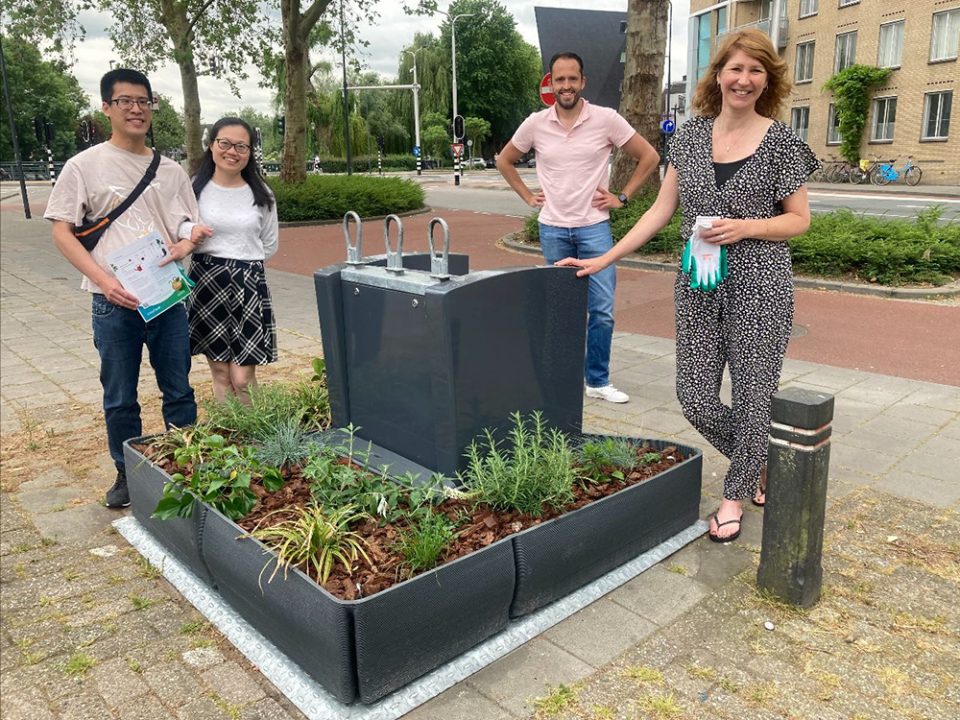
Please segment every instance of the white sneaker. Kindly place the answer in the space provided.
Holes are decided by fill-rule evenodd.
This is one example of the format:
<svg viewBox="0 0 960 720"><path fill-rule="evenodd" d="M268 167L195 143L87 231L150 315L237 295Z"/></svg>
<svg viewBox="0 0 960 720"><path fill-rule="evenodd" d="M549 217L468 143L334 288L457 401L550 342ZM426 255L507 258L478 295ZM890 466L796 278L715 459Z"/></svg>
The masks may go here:
<svg viewBox="0 0 960 720"><path fill-rule="evenodd" d="M619 390L611 384L600 387L592 387L586 386L585 393L587 397L600 399L615 403L625 403L629 401L629 396L625 393Z"/></svg>

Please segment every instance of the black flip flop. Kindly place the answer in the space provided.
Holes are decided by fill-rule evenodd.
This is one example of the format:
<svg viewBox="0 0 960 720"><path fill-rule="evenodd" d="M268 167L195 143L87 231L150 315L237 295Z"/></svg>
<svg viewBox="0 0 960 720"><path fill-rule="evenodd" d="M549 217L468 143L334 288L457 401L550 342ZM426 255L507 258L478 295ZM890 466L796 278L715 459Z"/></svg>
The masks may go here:
<svg viewBox="0 0 960 720"><path fill-rule="evenodd" d="M708 531L708 537L712 542L721 543L727 543L737 539L741 535L741 530L739 527L736 532L728 536L722 537L716 536ZM711 518L715 521L718 531L719 528L729 524L736 523L739 525L742 523L742 512L740 518L726 521L722 523L719 521L717 511L707 518Z"/></svg>

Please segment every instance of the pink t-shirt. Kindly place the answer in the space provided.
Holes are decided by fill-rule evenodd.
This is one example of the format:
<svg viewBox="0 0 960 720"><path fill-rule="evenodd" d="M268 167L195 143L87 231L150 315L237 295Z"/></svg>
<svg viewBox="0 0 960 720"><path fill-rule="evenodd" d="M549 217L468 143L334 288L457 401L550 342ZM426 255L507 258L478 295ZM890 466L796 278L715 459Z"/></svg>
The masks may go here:
<svg viewBox="0 0 960 720"><path fill-rule="evenodd" d="M536 169L540 186L545 195L545 205L541 208L539 219L542 223L559 227L582 227L595 224L609 219L609 211L592 208L592 199L598 187L607 188L609 181L609 162L611 150L627 143L637 131L613 109L592 105L584 100L580 115L573 127L568 130L560 123L554 106L532 114L518 128L511 141L516 148L526 154L532 147L536 152Z"/></svg>

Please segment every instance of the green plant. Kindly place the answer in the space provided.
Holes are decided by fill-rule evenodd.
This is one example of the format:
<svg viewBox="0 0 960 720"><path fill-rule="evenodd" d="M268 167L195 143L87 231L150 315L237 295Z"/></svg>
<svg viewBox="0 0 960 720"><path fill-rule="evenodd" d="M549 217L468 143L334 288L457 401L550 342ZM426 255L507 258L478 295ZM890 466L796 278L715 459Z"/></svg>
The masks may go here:
<svg viewBox="0 0 960 720"><path fill-rule="evenodd" d="M858 164L860 157L859 150L868 115L872 88L885 83L893 70L856 64L844 69L832 76L824 85L824 89L832 91L834 96L834 108L838 120L841 137L841 155L851 164Z"/></svg>
<svg viewBox="0 0 960 720"><path fill-rule="evenodd" d="M303 431L298 420L294 418L288 418L276 425L268 432L261 436L260 444L255 451L255 455L258 461L268 466L279 467L298 464L310 455L312 445L307 434Z"/></svg>
<svg viewBox="0 0 960 720"><path fill-rule="evenodd" d="M86 654L78 652L71 656L64 666L64 671L69 675L83 675L90 669L96 665L96 660Z"/></svg>
<svg viewBox="0 0 960 720"><path fill-rule="evenodd" d="M459 476L470 496L498 510L514 510L537 517L543 514L545 507L560 509L572 501L574 479L573 460L574 452L567 436L556 428L547 429L541 413L537 410L526 421L518 411L511 415L514 425L508 433L508 448L502 448L489 429L484 431L486 441L483 445L473 441L466 451L467 467Z"/></svg>
<svg viewBox="0 0 960 720"><path fill-rule="evenodd" d="M223 436L212 434L201 439L199 443L181 448L174 453L178 465L191 468L189 479L181 472L173 473L163 489L163 494L151 517L166 519L191 516L194 499L210 504L231 519L238 519L249 513L256 503L257 497L250 487L254 478L259 475L265 488L272 493L283 486L283 478L275 468L265 468L256 460L254 447L227 444Z"/></svg>
<svg viewBox="0 0 960 720"><path fill-rule="evenodd" d="M429 512L420 516L417 521L401 532L397 547L412 572L416 573L435 567L443 551L455 537L455 526L444 514L437 512Z"/></svg>
<svg viewBox="0 0 960 720"><path fill-rule="evenodd" d="M285 577L290 566L303 567L308 576L312 575L321 584L325 584L336 562L350 575L358 559L362 557L366 563L371 564L364 548L366 541L349 527L353 524L367 518L366 514L357 511L355 507L350 505L329 510L319 505L309 505L275 511L263 517L250 534L276 553L275 568L268 581L272 581L279 569L283 568ZM263 526L268 519L280 513L293 516L272 525Z"/></svg>
<svg viewBox="0 0 960 720"><path fill-rule="evenodd" d="M269 178L268 182L276 197L279 219L284 222L295 221L341 219L347 211L353 210L363 217L379 216L419 209L424 206L425 193L422 187L410 180L386 177L340 176L310 175L303 182L295 185L286 185L274 178Z"/></svg>
<svg viewBox="0 0 960 720"><path fill-rule="evenodd" d="M601 439L584 442L578 449L576 456L580 479L593 484L609 482L613 480L623 482L626 477L626 472L638 464L637 448L635 444L624 438L605 437Z"/></svg>
<svg viewBox="0 0 960 720"><path fill-rule="evenodd" d="M656 198L656 194L643 191L630 200L625 207L613 209L610 213L611 233L615 242L620 240L636 223L639 219L652 205ZM678 209L668 224L657 233L636 252L640 254L651 254L672 256L679 260L685 240L681 235L681 215ZM533 213L524 220L523 237L528 242L539 243L539 234L538 213Z"/></svg>
<svg viewBox="0 0 960 720"><path fill-rule="evenodd" d="M327 389L324 382L310 381L301 381L296 383L271 383L254 386L249 391L250 404L245 404L234 396L228 396L223 403L208 401L205 405L208 426L213 430L228 435L236 442L258 442L270 435L274 427L285 422L296 422L304 432L321 431L329 426L329 403Z"/></svg>

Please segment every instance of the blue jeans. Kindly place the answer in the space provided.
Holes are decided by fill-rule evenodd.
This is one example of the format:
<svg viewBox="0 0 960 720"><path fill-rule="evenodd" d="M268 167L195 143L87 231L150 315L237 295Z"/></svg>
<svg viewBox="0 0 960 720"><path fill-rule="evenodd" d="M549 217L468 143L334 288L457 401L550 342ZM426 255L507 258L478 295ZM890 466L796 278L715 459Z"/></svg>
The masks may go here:
<svg viewBox="0 0 960 720"><path fill-rule="evenodd" d="M609 384L609 364L614 323L613 314L613 305L616 282L615 267L611 266L600 272L589 276L587 335L585 367L585 379L587 387L601 387ZM589 226L576 228L563 228L539 223L541 249L546 261L551 264L565 257L574 257L580 259L593 258L602 255L613 246L609 220Z"/></svg>
<svg viewBox="0 0 960 720"><path fill-rule="evenodd" d="M184 427L196 423L197 405L188 378L191 365L187 317L183 304L171 308L148 323L135 311L112 304L101 294L94 294L92 301L92 320L94 344L101 356L100 379L103 389L103 403L110 455L119 471L124 469L123 442L143 434L137 393L143 347L146 343L158 386L162 394L162 412L166 426Z"/></svg>

